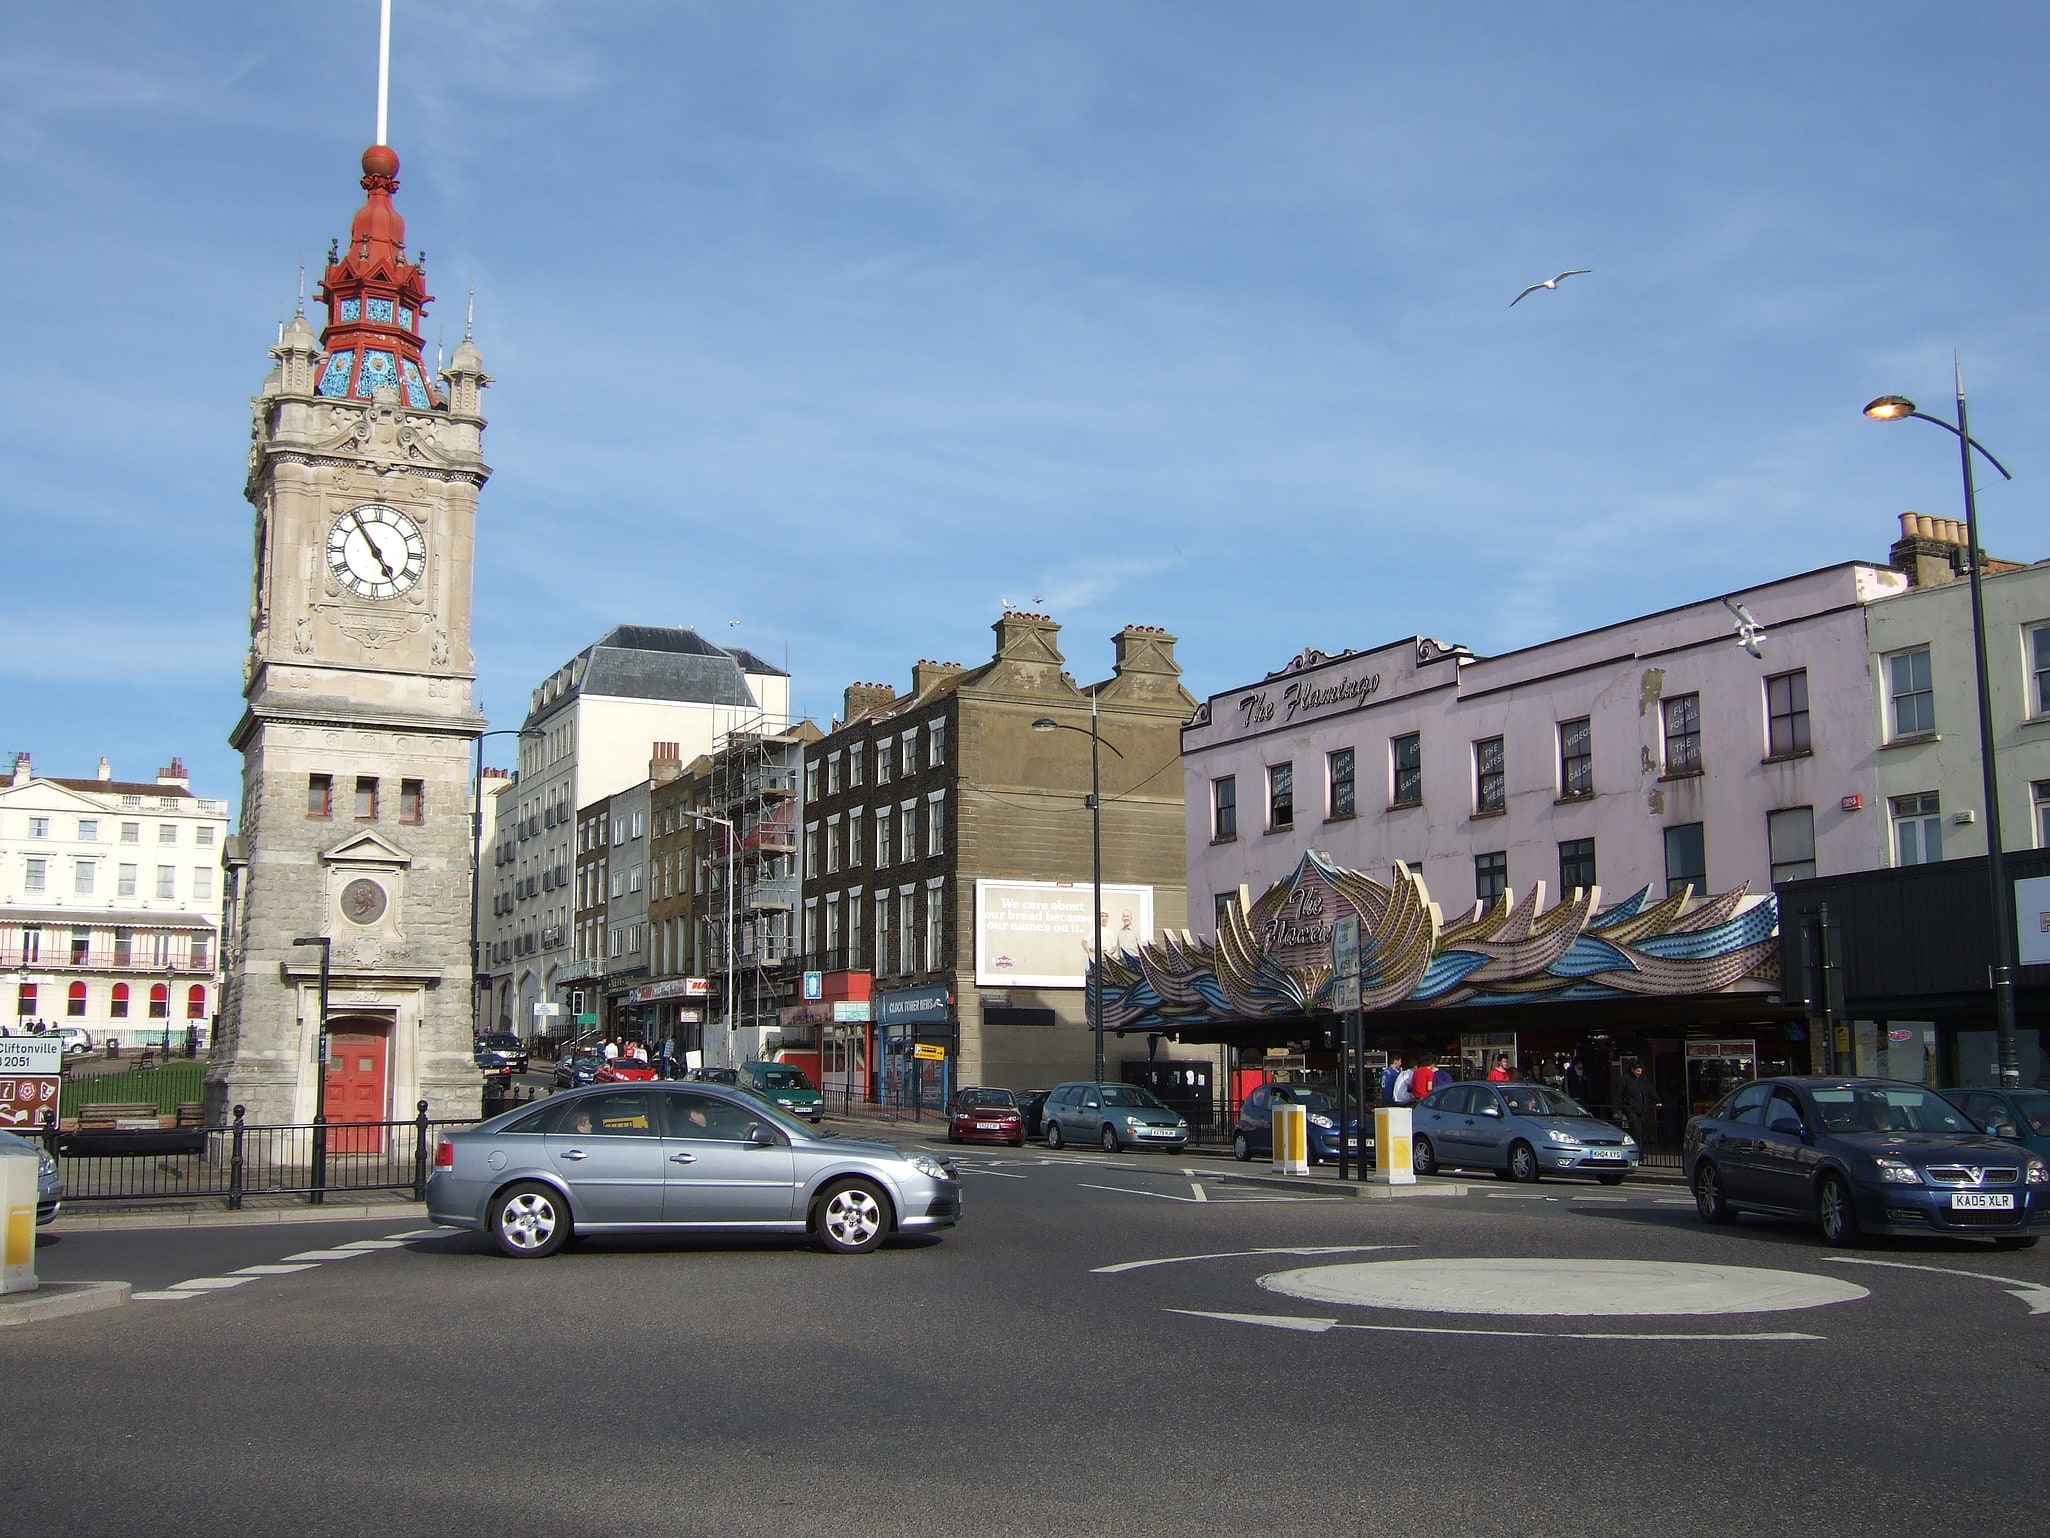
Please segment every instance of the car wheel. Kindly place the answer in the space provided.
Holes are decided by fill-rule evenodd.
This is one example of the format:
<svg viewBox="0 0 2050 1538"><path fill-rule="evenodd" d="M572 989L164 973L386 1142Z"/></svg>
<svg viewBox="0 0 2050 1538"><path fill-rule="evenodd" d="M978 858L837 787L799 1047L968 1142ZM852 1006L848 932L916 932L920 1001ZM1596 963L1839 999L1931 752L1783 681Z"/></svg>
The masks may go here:
<svg viewBox="0 0 2050 1538"><path fill-rule="evenodd" d="M489 1227L502 1252L512 1258L544 1258L558 1251L571 1234L570 1212L560 1193L540 1183L521 1183L508 1187L493 1199Z"/></svg>
<svg viewBox="0 0 2050 1538"><path fill-rule="evenodd" d="M1114 1154L1122 1149L1114 1126L1107 1123L1102 1129L1099 1142L1104 1152Z"/></svg>
<svg viewBox="0 0 2050 1538"><path fill-rule="evenodd" d="M1233 1156L1240 1162L1249 1162L1252 1158L1252 1151L1250 1143L1245 1133L1239 1132L1234 1135L1233 1146Z"/></svg>
<svg viewBox="0 0 2050 1538"><path fill-rule="evenodd" d="M1604 1186L1612 1187L1621 1185L1626 1177L1624 1173L1617 1173L1609 1174L1605 1173L1596 1175L1597 1182Z"/></svg>
<svg viewBox="0 0 2050 1538"><path fill-rule="evenodd" d="M1419 1136L1412 1141L1412 1161L1414 1173L1420 1176L1436 1174L1439 1167L1434 1148L1428 1137Z"/></svg>
<svg viewBox="0 0 2050 1538"><path fill-rule="evenodd" d="M1841 1177L1833 1174L1824 1177L1817 1194L1817 1219L1825 1242L1833 1246L1850 1247L1859 1243L1860 1231L1851 1192Z"/></svg>
<svg viewBox="0 0 2050 1538"><path fill-rule="evenodd" d="M951 1144L960 1144L963 1140L961 1134L950 1127L947 1134L947 1141Z"/></svg>
<svg viewBox="0 0 2050 1538"><path fill-rule="evenodd" d="M1025 1146L1026 1139L1022 1133L1019 1137L1011 1141L1010 1146L1021 1148Z"/></svg>
<svg viewBox="0 0 2050 1538"><path fill-rule="evenodd" d="M1508 1164L1508 1179L1518 1183L1535 1183L1540 1179L1541 1169L1534 1150L1529 1143L1519 1140L1510 1146Z"/></svg>
<svg viewBox="0 0 2050 1538"><path fill-rule="evenodd" d="M1997 1236L1995 1240L1996 1247L2003 1250L2022 1250L2033 1248L2038 1242L2037 1236Z"/></svg>
<svg viewBox="0 0 2050 1538"><path fill-rule="evenodd" d="M828 1186L821 1196L816 1211L815 1227L819 1237L828 1249L838 1253L853 1254L869 1253L880 1245L889 1228L888 1208L880 1191L869 1182L857 1179L845 1179Z"/></svg>
<svg viewBox="0 0 2050 1538"><path fill-rule="evenodd" d="M1063 1140L1059 1123L1050 1121L1045 1126L1045 1138L1048 1148L1059 1151L1063 1146Z"/></svg>
<svg viewBox="0 0 2050 1538"><path fill-rule="evenodd" d="M1716 1166L1705 1158L1697 1165L1693 1180L1693 1191L1698 1214L1703 1221L1714 1224L1726 1224L1735 1221L1736 1211L1729 1204Z"/></svg>

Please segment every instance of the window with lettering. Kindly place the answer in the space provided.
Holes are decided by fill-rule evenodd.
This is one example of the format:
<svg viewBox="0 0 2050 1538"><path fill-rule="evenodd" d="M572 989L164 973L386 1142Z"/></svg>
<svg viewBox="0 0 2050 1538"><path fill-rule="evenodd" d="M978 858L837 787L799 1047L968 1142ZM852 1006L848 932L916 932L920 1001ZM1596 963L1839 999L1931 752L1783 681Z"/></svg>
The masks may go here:
<svg viewBox="0 0 2050 1538"><path fill-rule="evenodd" d="M1391 739L1392 781L1391 805L1397 807L1421 806L1422 796L1420 734L1411 733Z"/></svg>
<svg viewBox="0 0 2050 1538"><path fill-rule="evenodd" d="M1561 721L1558 727L1560 751L1560 796L1570 800L1593 795L1591 740L1591 723L1589 718L1583 717Z"/></svg>
<svg viewBox="0 0 2050 1538"><path fill-rule="evenodd" d="M1330 753L1327 757L1328 781L1328 807L1327 816L1333 819L1348 818L1355 815L1355 749L1346 748Z"/></svg>
<svg viewBox="0 0 2050 1538"><path fill-rule="evenodd" d="M1473 746L1475 777L1475 810L1477 815L1494 815L1506 811L1506 779L1504 741L1500 736L1476 741Z"/></svg>

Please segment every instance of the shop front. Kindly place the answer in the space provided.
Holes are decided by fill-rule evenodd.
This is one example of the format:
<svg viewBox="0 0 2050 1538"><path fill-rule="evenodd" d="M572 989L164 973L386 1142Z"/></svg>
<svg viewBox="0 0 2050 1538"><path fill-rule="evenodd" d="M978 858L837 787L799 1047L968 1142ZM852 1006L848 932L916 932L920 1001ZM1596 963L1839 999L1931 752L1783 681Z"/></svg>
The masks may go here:
<svg viewBox="0 0 2050 1538"><path fill-rule="evenodd" d="M703 1066L703 1012L709 993L709 981L701 977L675 977L638 984L627 991L620 1000L620 1018L630 1021L637 1035L659 1057L671 1059L683 1069Z"/></svg>
<svg viewBox="0 0 2050 1538"><path fill-rule="evenodd" d="M960 1036L955 996L945 985L882 991L875 997L880 1061L879 1099L886 1105L918 1112L943 1110L951 1097Z"/></svg>
<svg viewBox="0 0 2050 1538"><path fill-rule="evenodd" d="M1355 1071L1422 1060L1474 1079L1497 1069L1561 1085L1602 1115L1619 1105L1631 1066L1642 1064L1658 1105L1656 1139L1674 1143L1701 1098L1742 1077L1807 1068L1804 1012L1778 998L1778 906L1772 894L1656 895L1648 887L1606 906L1597 887L1546 908L1543 887L1444 922L1419 877L1401 866L1384 882L1311 855L1255 901L1245 892L1226 905L1214 943L1172 934L1104 964L1106 1028L1233 1048L1233 1091L1270 1074L1269 1063L1294 1061L1310 1078L1336 1075L1344 1024L1332 1007L1331 928L1339 914L1357 914L1361 933L1361 1028Z"/></svg>

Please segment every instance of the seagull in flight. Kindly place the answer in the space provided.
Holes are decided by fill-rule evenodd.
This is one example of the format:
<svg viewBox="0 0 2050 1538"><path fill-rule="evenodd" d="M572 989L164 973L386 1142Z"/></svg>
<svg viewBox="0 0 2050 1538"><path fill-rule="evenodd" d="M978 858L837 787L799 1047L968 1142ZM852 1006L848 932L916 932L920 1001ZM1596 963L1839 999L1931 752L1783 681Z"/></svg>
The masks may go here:
<svg viewBox="0 0 2050 1538"><path fill-rule="evenodd" d="M1741 602L1726 597L1721 601L1736 619L1736 638L1742 648L1755 658L1763 657L1759 644L1766 636L1765 627L1755 619Z"/></svg>
<svg viewBox="0 0 2050 1538"><path fill-rule="evenodd" d="M1511 308L1523 298L1540 289L1555 290L1563 279L1573 276L1590 274L1592 269L1576 269L1562 272L1549 279L1526 287L1511 302Z"/></svg>

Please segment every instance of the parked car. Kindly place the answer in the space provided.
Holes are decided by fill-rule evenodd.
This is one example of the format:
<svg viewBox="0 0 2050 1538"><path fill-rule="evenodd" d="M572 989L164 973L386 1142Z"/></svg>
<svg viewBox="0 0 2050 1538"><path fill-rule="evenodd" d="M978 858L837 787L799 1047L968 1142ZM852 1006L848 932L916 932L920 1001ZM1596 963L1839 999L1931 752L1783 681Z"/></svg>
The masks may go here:
<svg viewBox="0 0 2050 1538"><path fill-rule="evenodd" d="M2004 1248L2026 1248L2038 1242L2034 1230L2050 1225L2050 1165L2017 1142L1987 1135L1940 1093L1910 1082L1871 1078L1790 1077L1756 1081L1741 1087L1687 1126L1682 1153L1699 1214L1708 1223L1732 1222L1739 1211L1778 1213L1815 1221L1830 1245L1850 1245L1871 1234L1987 1236Z"/></svg>
<svg viewBox="0 0 2050 1538"><path fill-rule="evenodd" d="M23 1138L13 1133L0 1131L0 1146L10 1150L31 1152L38 1158L38 1184L36 1224L40 1226L54 1221L60 1210L63 1187L57 1163L42 1143Z"/></svg>
<svg viewBox="0 0 2050 1538"><path fill-rule="evenodd" d="M1186 1118L1169 1109L1144 1087L1119 1083L1065 1083L1051 1091L1041 1113L1046 1144L1058 1150L1069 1142L1095 1141L1106 1152L1116 1152L1127 1147L1155 1147L1178 1150L1186 1146L1190 1132Z"/></svg>
<svg viewBox="0 0 2050 1538"><path fill-rule="evenodd" d="M84 1027L72 1025L50 1026L44 1035L60 1038L63 1044L61 1050L66 1055L90 1053L95 1050L95 1042L91 1032Z"/></svg>
<svg viewBox="0 0 2050 1538"><path fill-rule="evenodd" d="M1026 1137L1035 1139L1043 1134L1043 1108L1051 1090L1033 1090L1020 1093L1018 1097L1018 1105Z"/></svg>
<svg viewBox="0 0 2050 1538"><path fill-rule="evenodd" d="M603 1060L592 1076L592 1082L596 1084L653 1081L658 1077L653 1064L642 1058L622 1056L611 1060Z"/></svg>
<svg viewBox="0 0 2050 1538"><path fill-rule="evenodd" d="M477 1068L487 1071L502 1070L523 1075L529 1071L529 1054L527 1048L516 1035L508 1033L495 1033L479 1036L476 1041L474 1059Z"/></svg>
<svg viewBox="0 0 2050 1538"><path fill-rule="evenodd" d="M490 1234L509 1257L536 1258L555 1253L573 1232L743 1230L770 1233L809 1233L830 1250L858 1254L875 1249L890 1233L931 1231L955 1225L961 1215L961 1188L953 1166L921 1151L818 1132L745 1090L702 1083L652 1083L571 1091L441 1135L427 1186L427 1208L434 1221Z"/></svg>
<svg viewBox="0 0 2050 1538"><path fill-rule="evenodd" d="M598 1070L605 1066L605 1059L599 1054L581 1053L557 1058L554 1065L554 1083L561 1088L571 1088L592 1083Z"/></svg>
<svg viewBox="0 0 2050 1538"><path fill-rule="evenodd" d="M1241 1162L1272 1154L1272 1107L1276 1104L1301 1104L1306 1112L1310 1162L1336 1161L1339 1155L1338 1111L1333 1088L1274 1082L1254 1089L1242 1104L1234 1131L1233 1153ZM1351 1151L1359 1151L1361 1124L1356 1114L1349 1122L1349 1144ZM1367 1138L1366 1147L1372 1148L1372 1137Z"/></svg>
<svg viewBox="0 0 2050 1538"><path fill-rule="evenodd" d="M2033 1089L2011 1091L1985 1088L1945 1089L1941 1093L1979 1127L1994 1136L2017 1142L2036 1154L2050 1160L2050 1093Z"/></svg>
<svg viewBox="0 0 2050 1538"><path fill-rule="evenodd" d="M1517 1182L1536 1182L1546 1173L1590 1175L1604 1185L1620 1184L1642 1161L1637 1140L1614 1124L1596 1117L1565 1093L1534 1082L1499 1083L1482 1081L1451 1084L1435 1090L1413 1108L1412 1137L1413 1169L1422 1176L1447 1168L1487 1169Z"/></svg>
<svg viewBox="0 0 2050 1538"><path fill-rule="evenodd" d="M952 1104L947 1135L950 1143L994 1142L1023 1147L1026 1136L1024 1121L1013 1092L1002 1088L966 1087L956 1093Z"/></svg>
<svg viewBox="0 0 2050 1538"><path fill-rule="evenodd" d="M702 1067L689 1070L685 1077L690 1081L739 1087L741 1077L739 1070L729 1067Z"/></svg>
<svg viewBox="0 0 2050 1538"><path fill-rule="evenodd" d="M748 1086L792 1114L805 1117L815 1124L822 1119L825 1099L800 1068L787 1064L762 1061L749 1061L743 1065L742 1076Z"/></svg>

